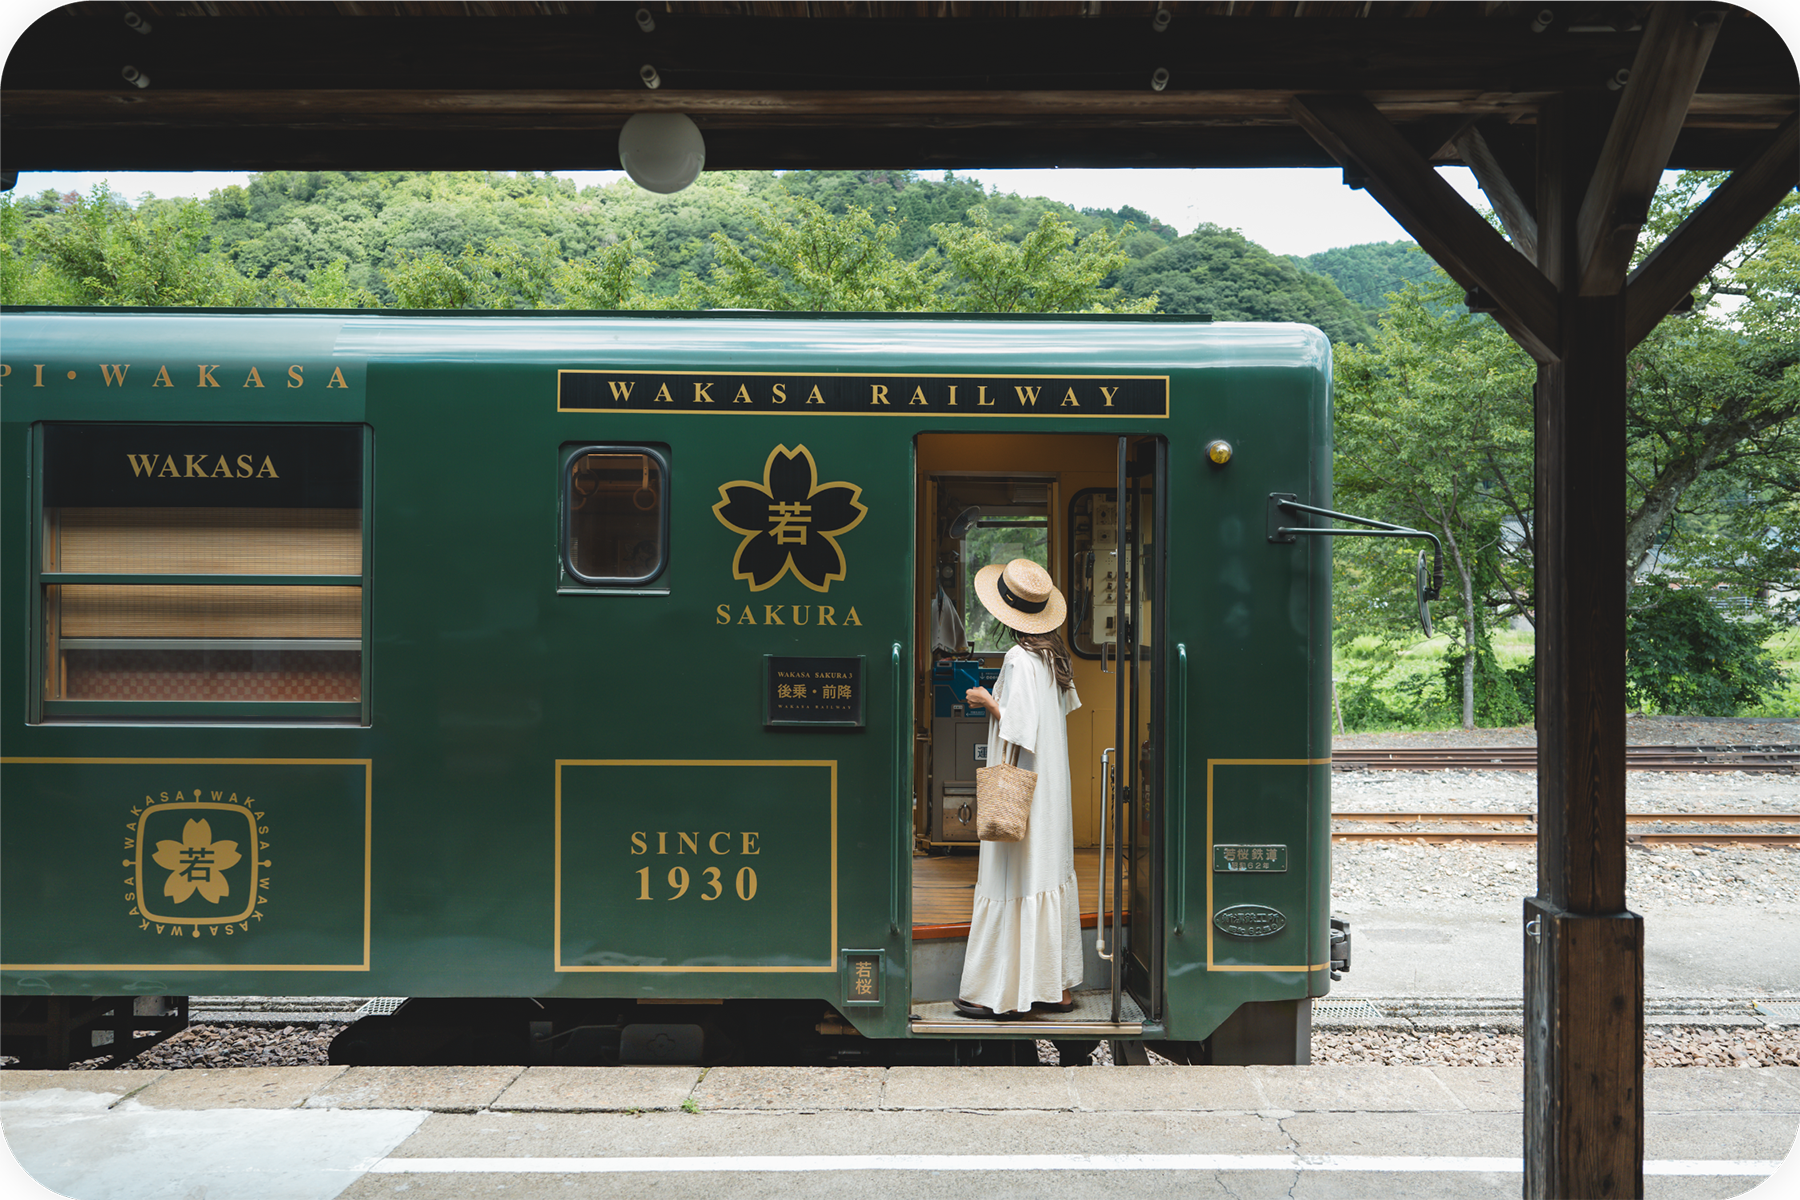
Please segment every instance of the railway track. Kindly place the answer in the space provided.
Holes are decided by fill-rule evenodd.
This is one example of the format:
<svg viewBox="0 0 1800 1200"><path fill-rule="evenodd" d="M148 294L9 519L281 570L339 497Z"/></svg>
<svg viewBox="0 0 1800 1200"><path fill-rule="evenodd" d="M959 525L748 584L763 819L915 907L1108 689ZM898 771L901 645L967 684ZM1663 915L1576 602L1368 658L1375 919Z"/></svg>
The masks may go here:
<svg viewBox="0 0 1800 1200"><path fill-rule="evenodd" d="M1536 841L1535 814L1518 812L1500 813L1448 812L1418 813L1386 812L1334 812L1333 840L1347 842L1368 841L1484 842L1494 844L1530 844ZM1755 845L1800 845L1800 813L1627 813L1628 828L1628 839L1648 844L1694 844L1726 842ZM1734 829L1703 831L1641 828L1650 825L1731 826L1753 825L1789 827L1794 833L1740 832ZM1392 826L1428 824L1453 826L1477 824L1514 826L1518 828L1488 829L1447 828L1425 829L1400 829ZM1389 829L1342 829L1339 825L1389 825Z"/></svg>
<svg viewBox="0 0 1800 1200"><path fill-rule="evenodd" d="M1718 746L1631 745L1626 748L1627 770L1703 772L1739 771L1792 773L1800 770L1800 746L1789 744ZM1333 770L1503 770L1536 771L1538 751L1534 745L1484 748L1337 749L1332 754Z"/></svg>

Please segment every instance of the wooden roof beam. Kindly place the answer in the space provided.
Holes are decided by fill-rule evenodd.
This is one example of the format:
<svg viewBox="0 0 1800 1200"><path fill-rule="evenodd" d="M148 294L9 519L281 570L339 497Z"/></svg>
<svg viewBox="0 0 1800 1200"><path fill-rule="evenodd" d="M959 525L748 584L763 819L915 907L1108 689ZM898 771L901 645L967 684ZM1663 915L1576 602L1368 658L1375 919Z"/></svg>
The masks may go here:
<svg viewBox="0 0 1800 1200"><path fill-rule="evenodd" d="M976 6L960 17L763 16L773 5L742 5L743 16L658 11L653 33L637 28L631 4L601 4L583 16L369 16L335 19L328 4L261 4L256 15L152 17L153 34L134 34L111 5L54 8L21 33L0 74L5 91L41 89L127 94L120 67L131 63L150 78L150 89L237 91L253 104L262 91L327 87L395 90L644 90L639 68L653 63L668 91L767 90L1149 90L1157 66L1171 70L1169 89L1290 90L1297 84L1329 92L1438 89L1526 92L1594 86L1637 49L1637 33L1532 33L1524 16L1483 20L1471 6L1456 6L1452 19L1227 17L1183 10L1164 33L1155 33L1147 14L1015 18L998 5ZM1743 14L1723 37L1704 87L1710 93L1792 95L1796 68L1778 34L1753 14ZM835 11L889 7L830 4Z"/></svg>
<svg viewBox="0 0 1800 1200"><path fill-rule="evenodd" d="M1641 228L1646 221L1657 182L1669 159L1725 14L1720 7L1669 3L1654 5L1576 221L1580 269L1579 290L1582 295L1611 295L1621 287Z"/></svg>
<svg viewBox="0 0 1800 1200"><path fill-rule="evenodd" d="M1368 100L1356 95L1296 95L1291 106L1295 118L1343 167L1365 178L1367 189L1435 261L1468 290L1485 292L1500 306L1495 318L1537 359L1548 362L1558 357L1558 302L1555 289L1535 265L1512 246L1457 194Z"/></svg>
<svg viewBox="0 0 1800 1200"><path fill-rule="evenodd" d="M1626 281L1626 345L1635 345L1648 335L1668 312L1695 288L1737 243L1771 212L1789 190L1800 184L1800 115L1788 118L1763 150L1736 168L1631 274Z"/></svg>
<svg viewBox="0 0 1800 1200"><path fill-rule="evenodd" d="M1471 109L1428 115L1402 127L1401 132L1408 142L1426 161L1453 160L1458 152L1458 144L1465 131L1479 119L1482 114Z"/></svg>
<svg viewBox="0 0 1800 1200"><path fill-rule="evenodd" d="M1503 120L1488 119L1466 127L1456 138L1455 147L1463 162L1469 166L1515 246L1524 256L1534 262L1538 261L1538 237L1534 154L1521 151L1511 127Z"/></svg>

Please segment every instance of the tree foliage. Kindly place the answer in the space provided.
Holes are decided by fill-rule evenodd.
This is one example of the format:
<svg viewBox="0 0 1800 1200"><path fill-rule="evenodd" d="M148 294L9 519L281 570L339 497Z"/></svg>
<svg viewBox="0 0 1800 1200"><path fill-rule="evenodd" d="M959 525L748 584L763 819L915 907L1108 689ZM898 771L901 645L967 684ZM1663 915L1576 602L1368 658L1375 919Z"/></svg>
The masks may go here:
<svg viewBox="0 0 1800 1200"><path fill-rule="evenodd" d="M1371 331L1364 314L1329 279L1296 266L1292 260L1272 254L1237 231L1203 223L1193 233L1133 261L1118 272L1116 283L1127 297L1158 296L1160 311L1175 313L1210 313L1215 319L1239 321L1295 321L1316 325L1336 344L1367 341Z"/></svg>
<svg viewBox="0 0 1800 1200"><path fill-rule="evenodd" d="M1793 192L1735 248L1698 288L1693 315L1667 318L1631 355L1627 400L1630 436L1626 587L1647 571L1675 571L1694 582L1723 583L1747 596L1800 590L1800 199ZM1685 172L1658 194L1644 246L1654 245L1722 181L1720 172Z"/></svg>
<svg viewBox="0 0 1800 1200"><path fill-rule="evenodd" d="M937 180L928 180L911 171L867 171L789 171L780 176L780 190L798 199L810 200L831 213L845 214L855 207L872 214L884 214L886 222L895 226L888 246L897 258L908 263L922 257L932 248L931 226L961 220L971 207L991 202L981 184L973 179L959 179L950 171ZM1052 206L1068 214L1068 208L1043 199L1011 197L1014 218L1041 205L1046 211Z"/></svg>
<svg viewBox="0 0 1800 1200"><path fill-rule="evenodd" d="M1641 574L1659 569L1731 584L1745 594L1765 593L1800 578L1800 388L1795 342L1770 334L1757 336L1702 319L1667 319L1631 357L1628 396L1627 587Z"/></svg>
<svg viewBox="0 0 1800 1200"><path fill-rule="evenodd" d="M1433 531L1443 543L1448 597L1454 595L1458 618L1453 639L1462 654L1461 715L1465 728L1473 728L1477 715L1477 665L1493 658L1488 633L1491 616L1521 611L1532 588L1529 521L1532 462L1531 365L1490 318L1446 311L1442 302L1455 286L1443 278L1427 290L1407 284L1394 297L1369 345L1345 349L1336 357L1336 502L1371 517ZM1346 578L1377 584L1362 606L1350 606L1339 626L1349 635L1370 630L1394 634L1415 618L1409 596L1415 543L1396 546L1383 540L1369 547L1345 547L1339 555L1355 564Z"/></svg>
<svg viewBox="0 0 1800 1200"><path fill-rule="evenodd" d="M1791 194L1701 286L1693 315L1666 318L1627 360L1627 494L1620 499L1627 553L1622 572L1634 630L1631 688L1657 707L1727 711L1768 686L1753 648L1769 630L1751 621L1727 630L1694 597L1730 595L1745 612L1795 616L1800 570L1800 202ZM1480 706L1482 613L1529 612L1534 604L1530 562L1535 533L1530 468L1532 363L1489 322L1457 311L1455 290L1445 281L1428 289L1405 288L1393 298L1372 344L1339 354L1338 485L1340 496L1385 508L1375 513L1439 531L1463 585L1462 646L1453 656L1463 668L1465 724ZM1347 631L1399 627L1409 610L1403 556L1372 546L1340 548L1340 625ZM1659 195L1645 247L1653 246L1719 182L1718 174L1687 173ZM1680 590L1636 586L1652 571L1667 571ZM1701 657L1676 662L1684 638ZM1463 550L1478 551L1472 569Z"/></svg>
<svg viewBox="0 0 1800 1200"><path fill-rule="evenodd" d="M841 217L808 198L794 197L781 209L766 207L754 212L755 231L746 235L743 248L724 232L714 233L715 262L704 279L692 275L683 280L682 299L688 306L708 308L751 308L775 311L842 312L916 311L930 306L934 290L930 263L899 260L891 247L901 228L893 219L878 223L868 210L852 205Z"/></svg>
<svg viewBox="0 0 1800 1200"><path fill-rule="evenodd" d="M1729 716L1780 688L1787 678L1763 643L1771 631L1767 622L1729 620L1709 598L1709 589L1679 585L1664 577L1652 576L1636 589L1627 622L1627 690L1632 702L1666 712L1701 715Z"/></svg>
<svg viewBox="0 0 1800 1200"><path fill-rule="evenodd" d="M1102 283L1128 260L1126 251L1110 230L1102 228L1078 240L1074 225L1047 211L1021 240L1011 241L1012 225L996 225L986 205L971 207L965 223L940 223L930 228L948 265L942 307L961 312L1034 313L1100 311L1148 313L1156 310L1156 294L1127 298L1115 287L1104 287ZM1128 222L1120 233L1129 235L1133 228Z"/></svg>
<svg viewBox="0 0 1800 1200"><path fill-rule="evenodd" d="M776 311L1153 312L1156 298L1127 299L1102 282L1127 259L1118 239L1104 227L1079 239L1073 224L1051 212L1042 212L1034 229L1015 242L1011 224L997 225L985 205L972 206L964 223L939 222L929 229L938 246L907 262L893 251L904 227L892 215L880 223L866 210L852 204L841 216L804 197L793 197L784 209L770 207L756 213L757 231L747 236L743 249L724 233L714 234L715 263L704 280L691 276L683 282L682 300L693 307L756 308Z"/></svg>
<svg viewBox="0 0 1800 1200"><path fill-rule="evenodd" d="M30 222L40 219L44 210L56 211L61 202L54 192L47 192L35 202L16 199L12 194L0 194L0 242L5 248L0 254L0 301L21 304L71 305L81 303L76 285L58 272L56 268L27 238Z"/></svg>
<svg viewBox="0 0 1800 1200"><path fill-rule="evenodd" d="M134 303L344 307L661 308L703 305L815 310L1088 311L1208 312L1222 320L1297 320L1316 324L1337 340L1363 338L1370 330L1360 311L1327 279L1270 254L1233 231L1206 226L1187 236L1132 207L1080 210L1044 198L986 191L974 179L878 171L708 172L681 194L656 196L626 181L577 189L571 181L529 172L261 172L200 202L146 200L134 206L108 191L102 202L78 197L0 198L0 233L10 251L0 268L0 299L14 303ZM95 270L95 244L110 244L110 270Z"/></svg>
<svg viewBox="0 0 1800 1200"><path fill-rule="evenodd" d="M581 259L564 261L547 238L532 246L490 238L480 246L468 245L454 258L432 248L416 254L401 252L394 267L382 269L381 279L399 307L423 309L514 308L623 310L650 306L653 302L641 286L655 265L637 253L634 241L629 238ZM374 298L360 291L358 297Z"/></svg>
<svg viewBox="0 0 1800 1200"><path fill-rule="evenodd" d="M206 249L212 217L203 203L193 200L160 201L150 196L134 208L101 183L86 196L73 194L26 209L6 197L7 219L23 249L9 264L4 282L41 302L95 305L178 306L231 306L257 303L267 291L242 278L227 261Z"/></svg>

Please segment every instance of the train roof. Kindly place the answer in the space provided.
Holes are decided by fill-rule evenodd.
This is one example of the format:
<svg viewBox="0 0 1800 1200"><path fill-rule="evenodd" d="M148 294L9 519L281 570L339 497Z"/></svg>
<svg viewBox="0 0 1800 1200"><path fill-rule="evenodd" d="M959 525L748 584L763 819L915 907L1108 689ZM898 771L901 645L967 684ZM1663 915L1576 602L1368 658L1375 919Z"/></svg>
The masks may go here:
<svg viewBox="0 0 1800 1200"><path fill-rule="evenodd" d="M361 362L455 362L496 361L565 366L690 358L722 359L744 368L853 361L860 366L903 359L915 370L923 357L945 365L981 362L989 370L1028 355L1034 369L1079 368L1103 358L1110 366L1170 369L1239 366L1329 369L1330 341L1314 326L1290 323L1218 322L1202 317L1143 314L822 314L731 311L627 313L601 312L66 308L8 307L0 311L7 327L5 356L34 353L89 357L100 344L105 355L186 360L190 353L235 358L302 352Z"/></svg>

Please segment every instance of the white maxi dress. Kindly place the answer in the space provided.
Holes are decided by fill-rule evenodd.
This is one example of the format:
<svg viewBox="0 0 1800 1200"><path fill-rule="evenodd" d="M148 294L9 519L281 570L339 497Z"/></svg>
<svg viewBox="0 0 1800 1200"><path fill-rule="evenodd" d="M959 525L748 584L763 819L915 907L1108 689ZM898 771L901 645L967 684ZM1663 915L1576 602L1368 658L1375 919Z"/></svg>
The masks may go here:
<svg viewBox="0 0 1800 1200"><path fill-rule="evenodd" d="M968 945L959 992L960 999L1002 1013L1029 1010L1034 1002L1060 1003L1063 990L1077 988L1084 976L1080 928L1080 901L1074 866L1067 717L1081 705L1075 691L1058 689L1051 668L1027 649L1016 645L1006 652L995 692L1003 715L990 720L988 762L998 764L1006 743L1019 747L1018 766L1039 773L1026 835L1020 842L982 842Z"/></svg>

